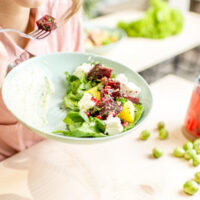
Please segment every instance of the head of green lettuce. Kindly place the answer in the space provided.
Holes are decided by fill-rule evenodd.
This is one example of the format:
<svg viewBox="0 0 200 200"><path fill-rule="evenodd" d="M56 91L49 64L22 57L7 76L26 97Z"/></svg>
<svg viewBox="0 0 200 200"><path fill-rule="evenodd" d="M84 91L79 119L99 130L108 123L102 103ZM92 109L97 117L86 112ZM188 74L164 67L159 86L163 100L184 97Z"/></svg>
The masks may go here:
<svg viewBox="0 0 200 200"><path fill-rule="evenodd" d="M142 37L147 38L158 39L165 38L172 35L178 34L183 28L184 21L182 13L178 10L170 7L170 5L166 2L162 0L151 0L149 9L146 11L143 18L136 21L128 22L120 22L118 23L118 27L122 29L126 32L129 37Z"/></svg>

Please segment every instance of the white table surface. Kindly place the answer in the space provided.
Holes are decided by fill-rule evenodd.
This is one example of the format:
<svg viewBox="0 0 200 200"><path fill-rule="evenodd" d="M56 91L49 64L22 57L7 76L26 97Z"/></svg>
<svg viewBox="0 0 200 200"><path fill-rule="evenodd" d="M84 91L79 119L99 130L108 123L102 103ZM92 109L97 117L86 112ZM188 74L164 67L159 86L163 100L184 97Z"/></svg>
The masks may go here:
<svg viewBox="0 0 200 200"><path fill-rule="evenodd" d="M200 192L194 196L189 197L182 192L182 186L185 181L192 178L194 173L200 169L200 167L195 168L188 162L183 159L174 158L171 154L175 146L181 146L186 140L181 131L182 126L186 110L193 87L192 83L177 77L170 75L153 84L151 87L154 95L154 107L149 119L145 122L141 128L128 135L112 141L104 143L87 145L66 144L48 140L42 142L0 163L0 200L103 200L182 200L186 199L195 200L199 199ZM159 120L164 120L169 131L169 138L164 141L160 141L154 127ZM164 156L159 159L154 159L150 156L153 147L156 146L163 148L164 152ZM149 129L152 133L151 137L146 141L142 141L138 140L139 134L142 129Z"/></svg>
<svg viewBox="0 0 200 200"><path fill-rule="evenodd" d="M144 70L152 66L174 57L191 49L200 45L200 14L196 14L191 12L185 13L185 23L184 30L178 35L166 38L167 39L158 39L156 40L140 38L128 38L124 40L121 44L111 51L103 55L106 57L115 60L124 64L139 72ZM116 26L117 22L121 20L126 21L134 20L140 18L143 14L143 12L132 10L126 10L128 11L119 12L98 18L87 22L96 25L112 27Z"/></svg>

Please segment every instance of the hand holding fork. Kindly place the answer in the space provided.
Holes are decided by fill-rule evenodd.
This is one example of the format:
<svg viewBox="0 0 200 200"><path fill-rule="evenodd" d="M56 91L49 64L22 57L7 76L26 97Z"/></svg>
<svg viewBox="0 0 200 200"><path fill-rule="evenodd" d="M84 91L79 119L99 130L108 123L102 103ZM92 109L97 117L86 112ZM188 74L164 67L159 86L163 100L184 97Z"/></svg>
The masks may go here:
<svg viewBox="0 0 200 200"><path fill-rule="evenodd" d="M52 17L48 15L46 15L37 21L36 22L38 29L37 29L32 32L28 34L23 33L15 29L0 29L0 33L3 32L15 32L19 34L22 37L34 40L38 40L43 39L50 35L54 29L55 30L57 27L55 22L55 18Z"/></svg>

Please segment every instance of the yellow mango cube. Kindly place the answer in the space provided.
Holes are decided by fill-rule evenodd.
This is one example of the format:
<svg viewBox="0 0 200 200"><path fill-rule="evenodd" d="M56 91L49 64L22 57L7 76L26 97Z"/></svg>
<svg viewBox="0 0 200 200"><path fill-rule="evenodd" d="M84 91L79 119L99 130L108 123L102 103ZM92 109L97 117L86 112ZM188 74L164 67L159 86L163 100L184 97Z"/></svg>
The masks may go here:
<svg viewBox="0 0 200 200"><path fill-rule="evenodd" d="M125 122L129 122L129 123L134 121L135 117L135 108L132 102L128 100L127 103L126 101L123 107L123 110L120 112L119 117L121 120Z"/></svg>
<svg viewBox="0 0 200 200"><path fill-rule="evenodd" d="M94 87L87 91L89 93L93 96L96 97L97 100L100 100L100 92L98 90L98 85L95 87Z"/></svg>

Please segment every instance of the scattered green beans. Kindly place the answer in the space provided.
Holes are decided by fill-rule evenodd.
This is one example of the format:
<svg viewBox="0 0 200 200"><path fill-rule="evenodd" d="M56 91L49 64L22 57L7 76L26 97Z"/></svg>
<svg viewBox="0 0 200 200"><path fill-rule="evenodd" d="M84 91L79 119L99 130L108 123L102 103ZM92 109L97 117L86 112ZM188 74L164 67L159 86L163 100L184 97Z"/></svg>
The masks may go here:
<svg viewBox="0 0 200 200"><path fill-rule="evenodd" d="M200 154L200 139L196 139L194 142L194 148L197 154Z"/></svg>
<svg viewBox="0 0 200 200"><path fill-rule="evenodd" d="M158 121L157 128L159 130L165 127L165 125L163 121L160 121L159 123Z"/></svg>
<svg viewBox="0 0 200 200"><path fill-rule="evenodd" d="M196 172L194 176L195 181L198 183L200 183L200 172Z"/></svg>
<svg viewBox="0 0 200 200"><path fill-rule="evenodd" d="M184 145L183 147L185 151L191 149L193 149L193 143L191 141L187 141Z"/></svg>
<svg viewBox="0 0 200 200"><path fill-rule="evenodd" d="M196 151L194 149L190 149L186 151L184 155L184 158L187 160L193 159L196 155Z"/></svg>
<svg viewBox="0 0 200 200"><path fill-rule="evenodd" d="M186 194L193 195L199 190L199 187L197 183L193 180L189 180L188 182L187 180L183 186L183 190Z"/></svg>
<svg viewBox="0 0 200 200"><path fill-rule="evenodd" d="M200 165L200 157L196 155L193 157L193 166L195 166L195 167Z"/></svg>
<svg viewBox="0 0 200 200"><path fill-rule="evenodd" d="M150 136L150 132L146 130L143 130L140 135L140 139L143 140L147 140Z"/></svg>
<svg viewBox="0 0 200 200"><path fill-rule="evenodd" d="M173 152L174 156L180 158L184 156L185 152L185 150L181 147L176 147Z"/></svg>
<svg viewBox="0 0 200 200"><path fill-rule="evenodd" d="M159 130L159 138L163 140L167 138L168 136L168 131L164 128L163 128Z"/></svg>
<svg viewBox="0 0 200 200"><path fill-rule="evenodd" d="M153 148L152 153L152 155L156 158L160 158L163 154L163 150L159 148Z"/></svg>

